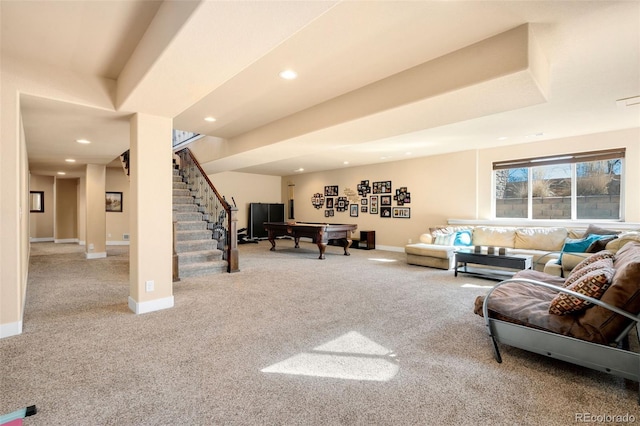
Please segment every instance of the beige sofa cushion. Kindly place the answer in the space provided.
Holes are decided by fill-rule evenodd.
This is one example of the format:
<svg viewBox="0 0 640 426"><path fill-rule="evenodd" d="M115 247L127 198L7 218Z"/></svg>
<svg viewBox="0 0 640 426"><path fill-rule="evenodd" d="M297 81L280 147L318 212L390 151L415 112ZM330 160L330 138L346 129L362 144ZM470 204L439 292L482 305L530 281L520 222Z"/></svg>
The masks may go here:
<svg viewBox="0 0 640 426"><path fill-rule="evenodd" d="M522 248L546 251L561 251L568 234L567 228L555 227L528 227L526 228L518 228L515 232L515 248Z"/></svg>
<svg viewBox="0 0 640 426"><path fill-rule="evenodd" d="M488 246L499 247L514 248L515 234L516 228L512 227L496 227L478 226L473 229L472 245L477 246Z"/></svg>
<svg viewBox="0 0 640 426"><path fill-rule="evenodd" d="M452 257L454 252L459 247L449 246L443 246L430 244L419 243L415 244L409 244L405 246L405 253L412 255L426 256L444 259L448 259Z"/></svg>
<svg viewBox="0 0 640 426"><path fill-rule="evenodd" d="M628 232L620 233L617 238L609 242L606 246L606 250L617 252L622 246L631 241L640 242L640 231L630 231Z"/></svg>

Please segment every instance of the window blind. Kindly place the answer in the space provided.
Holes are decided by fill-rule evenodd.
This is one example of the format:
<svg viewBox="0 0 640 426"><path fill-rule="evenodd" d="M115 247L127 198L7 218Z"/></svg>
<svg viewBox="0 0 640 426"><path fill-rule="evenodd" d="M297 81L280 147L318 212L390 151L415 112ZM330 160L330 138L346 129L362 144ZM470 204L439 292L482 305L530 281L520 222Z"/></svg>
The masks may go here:
<svg viewBox="0 0 640 426"><path fill-rule="evenodd" d="M551 165L597 161L624 158L626 149L624 148L605 150L558 155L543 157L539 157L515 160L502 161L493 163L493 170L520 168Z"/></svg>

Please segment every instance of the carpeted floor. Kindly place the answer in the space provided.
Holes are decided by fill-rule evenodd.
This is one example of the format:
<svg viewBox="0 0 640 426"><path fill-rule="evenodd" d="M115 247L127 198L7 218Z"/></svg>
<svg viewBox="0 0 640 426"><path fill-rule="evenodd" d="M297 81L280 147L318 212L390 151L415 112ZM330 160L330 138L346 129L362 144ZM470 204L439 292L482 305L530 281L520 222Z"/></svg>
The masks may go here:
<svg viewBox="0 0 640 426"><path fill-rule="evenodd" d="M403 253L355 250L347 258L339 247L328 247L325 261L318 260L317 248L309 242L294 250L292 240L278 240L278 250L270 253L268 241L240 246L240 273L186 279L174 285L175 308L137 316L128 310L128 247L109 246L107 259L85 260L81 246L46 243L32 245L23 335L0 340L0 414L36 404L39 414L24 420L29 425L568 425L582 415L633 415L640 422L635 383L503 346L503 364L495 363L482 319L472 313L473 300L495 282L434 269L407 265Z"/></svg>

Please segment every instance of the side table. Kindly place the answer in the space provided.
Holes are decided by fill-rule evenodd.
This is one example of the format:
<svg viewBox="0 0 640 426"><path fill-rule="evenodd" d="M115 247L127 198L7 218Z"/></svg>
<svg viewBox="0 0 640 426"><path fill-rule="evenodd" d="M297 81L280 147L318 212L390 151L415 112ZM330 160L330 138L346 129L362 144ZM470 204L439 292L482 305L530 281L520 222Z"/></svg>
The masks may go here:
<svg viewBox="0 0 640 426"><path fill-rule="evenodd" d="M363 249L370 250L375 249L375 231L368 230L360 231L360 239L358 242L358 248Z"/></svg>

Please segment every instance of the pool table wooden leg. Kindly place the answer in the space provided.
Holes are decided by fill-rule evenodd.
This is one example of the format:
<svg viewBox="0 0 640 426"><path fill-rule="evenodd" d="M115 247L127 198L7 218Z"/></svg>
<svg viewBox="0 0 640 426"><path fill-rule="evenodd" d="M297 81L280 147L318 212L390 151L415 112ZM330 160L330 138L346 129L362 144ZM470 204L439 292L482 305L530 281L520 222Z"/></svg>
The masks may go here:
<svg viewBox="0 0 640 426"><path fill-rule="evenodd" d="M319 249L320 254L319 259L325 259L325 252L327 244L326 242L318 242L317 245Z"/></svg>
<svg viewBox="0 0 640 426"><path fill-rule="evenodd" d="M352 240L350 239L346 239L345 242L344 251L344 255L346 256L350 256L349 250L348 250L349 248L352 244Z"/></svg>

